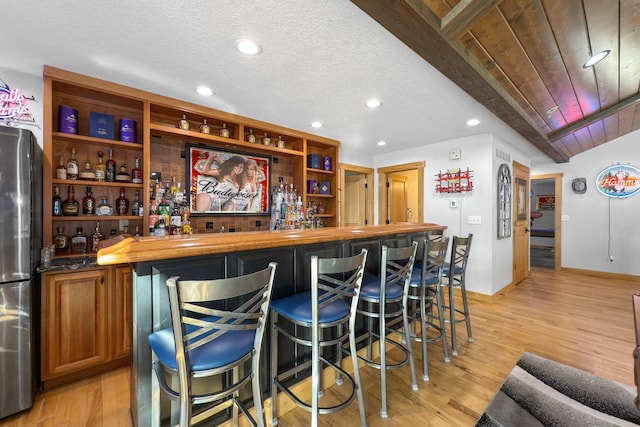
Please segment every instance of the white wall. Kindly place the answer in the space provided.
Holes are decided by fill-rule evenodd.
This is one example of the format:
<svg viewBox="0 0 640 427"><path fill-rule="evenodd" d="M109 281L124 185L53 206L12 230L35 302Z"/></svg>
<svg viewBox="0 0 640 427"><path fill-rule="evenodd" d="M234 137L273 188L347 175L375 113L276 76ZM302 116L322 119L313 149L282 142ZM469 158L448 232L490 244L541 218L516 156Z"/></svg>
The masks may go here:
<svg viewBox="0 0 640 427"><path fill-rule="evenodd" d="M561 214L566 217L561 223L562 267L634 275L640 275L640 264L638 256L640 252L640 225L637 220L640 209L640 194L624 199L611 199L599 193L595 186L595 180L600 171L609 166L616 164L628 164L640 168L640 131L636 131L572 157L568 163L558 164L552 162L537 164L532 169L531 174L563 173ZM575 194L571 188L571 181L578 177L587 177L587 192L583 194ZM613 263L609 262L609 254L614 258Z"/></svg>
<svg viewBox="0 0 640 427"><path fill-rule="evenodd" d="M32 131L36 137L39 145L42 147L43 143L43 135L42 131L43 125L43 81L42 76L36 76L17 72L0 68L0 80L4 81L11 89L18 89L24 96L34 96L36 101L28 101L28 108L36 123L28 124L20 124L18 127L27 129Z"/></svg>

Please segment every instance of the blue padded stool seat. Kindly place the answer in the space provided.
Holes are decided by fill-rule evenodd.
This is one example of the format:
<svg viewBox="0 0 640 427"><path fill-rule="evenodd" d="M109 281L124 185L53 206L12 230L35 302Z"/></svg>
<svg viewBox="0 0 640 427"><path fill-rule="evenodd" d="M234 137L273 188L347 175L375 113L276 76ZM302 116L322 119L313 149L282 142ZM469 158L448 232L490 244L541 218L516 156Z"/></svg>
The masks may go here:
<svg viewBox="0 0 640 427"><path fill-rule="evenodd" d="M411 279L410 278L411 285L416 285L420 286L421 282L421 277L422 273L421 268L416 270L415 266L412 272ZM425 284L430 285L434 285L438 283L438 276L428 271L425 275Z"/></svg>
<svg viewBox="0 0 640 427"><path fill-rule="evenodd" d="M450 274L450 263L446 262L443 267L443 276L449 276ZM454 268L454 275L459 275L463 273L464 272L464 268L458 265L457 264Z"/></svg>
<svg viewBox="0 0 640 427"><path fill-rule="evenodd" d="M376 278L374 279L369 279L368 283L363 283L360 294L361 298L378 299L380 296L380 281ZM386 291L385 295L387 299L394 299L402 297L403 293L403 289L401 286L393 284L386 287Z"/></svg>
<svg viewBox="0 0 640 427"><path fill-rule="evenodd" d="M189 352L190 366L196 371L207 370L222 367L241 358L248 353L252 351L255 338L255 330L247 330L245 331L230 331L208 343ZM176 370L177 368L173 329L167 328L149 335L148 340L151 347L160 361L169 369ZM192 332L195 328L188 325L186 329L188 333ZM214 329L209 333L215 333Z"/></svg>
<svg viewBox="0 0 640 427"><path fill-rule="evenodd" d="M308 291L295 294L291 296L272 301L270 308L278 313L294 321L312 323L312 318L311 293ZM341 298L319 308L319 323L329 323L334 322L349 316L350 308L348 304Z"/></svg>

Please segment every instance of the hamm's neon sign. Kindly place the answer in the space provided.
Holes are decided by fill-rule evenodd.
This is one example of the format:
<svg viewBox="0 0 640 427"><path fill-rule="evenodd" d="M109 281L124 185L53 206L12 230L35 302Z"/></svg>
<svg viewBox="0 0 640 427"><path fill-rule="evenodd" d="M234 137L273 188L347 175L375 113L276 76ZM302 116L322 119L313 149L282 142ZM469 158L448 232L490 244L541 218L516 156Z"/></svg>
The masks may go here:
<svg viewBox="0 0 640 427"><path fill-rule="evenodd" d="M11 89L4 81L0 80L0 125L10 126L13 127L17 125L21 122L35 122L27 105L27 100L34 100L34 98L25 96L17 89Z"/></svg>
<svg viewBox="0 0 640 427"><path fill-rule="evenodd" d="M634 195L640 191L640 169L629 165L616 165L605 168L596 178L596 187L600 192L606 196L616 198L624 198Z"/></svg>

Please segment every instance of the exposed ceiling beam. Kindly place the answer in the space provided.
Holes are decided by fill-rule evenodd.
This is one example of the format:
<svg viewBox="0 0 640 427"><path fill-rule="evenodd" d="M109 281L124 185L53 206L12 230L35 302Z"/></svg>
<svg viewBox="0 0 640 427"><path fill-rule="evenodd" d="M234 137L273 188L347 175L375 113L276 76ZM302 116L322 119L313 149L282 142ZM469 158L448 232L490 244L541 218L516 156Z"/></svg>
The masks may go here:
<svg viewBox="0 0 640 427"><path fill-rule="evenodd" d="M350 0L356 5L467 93L491 111L546 155L558 163L567 162L568 156L550 144L546 136L517 103L500 85L473 55L466 51L461 43L456 41L449 42L440 29L441 25L440 19L420 0Z"/></svg>
<svg viewBox="0 0 640 427"><path fill-rule="evenodd" d="M447 39L452 40L457 40L466 32L470 30L476 22L480 20L494 8L498 6L503 0L494 0L490 1L484 0L462 0L450 11L442 18L440 29Z"/></svg>
<svg viewBox="0 0 640 427"><path fill-rule="evenodd" d="M621 111L640 102L640 94L637 94L624 100L619 103L607 108L606 109L591 115L564 128L551 133L548 136L549 141L554 142L559 140L578 130L588 126L596 122Z"/></svg>

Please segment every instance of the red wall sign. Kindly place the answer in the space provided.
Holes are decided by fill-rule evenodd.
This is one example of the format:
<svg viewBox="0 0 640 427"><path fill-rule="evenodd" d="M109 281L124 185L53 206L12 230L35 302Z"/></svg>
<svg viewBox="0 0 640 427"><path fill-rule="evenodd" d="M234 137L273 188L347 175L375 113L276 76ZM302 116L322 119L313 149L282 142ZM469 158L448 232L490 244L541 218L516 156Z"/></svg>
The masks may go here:
<svg viewBox="0 0 640 427"><path fill-rule="evenodd" d="M606 168L600 172L596 179L596 187L600 192L606 196L616 198L624 198L634 195L640 191L640 169L629 165L614 165Z"/></svg>

